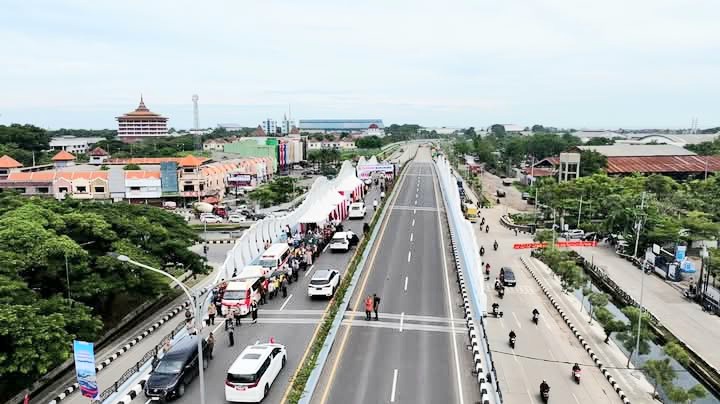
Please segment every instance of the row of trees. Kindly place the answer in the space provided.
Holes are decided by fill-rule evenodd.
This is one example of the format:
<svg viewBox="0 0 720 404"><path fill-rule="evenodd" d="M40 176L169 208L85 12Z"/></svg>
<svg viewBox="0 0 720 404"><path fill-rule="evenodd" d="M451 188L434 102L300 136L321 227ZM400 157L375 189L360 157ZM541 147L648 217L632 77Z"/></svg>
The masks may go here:
<svg viewBox="0 0 720 404"><path fill-rule="evenodd" d="M180 217L157 208L140 205L91 203L72 200L58 201L51 199L25 198L8 193L0 193L0 381L0 391L10 396L70 357L72 339L94 341L105 328L109 328L132 308L169 290L167 281L159 275L128 266L107 256L107 252L119 252L155 268L172 263L197 272L206 271L202 258L188 250L197 236Z"/></svg>
<svg viewBox="0 0 720 404"><path fill-rule="evenodd" d="M252 200L258 203L264 208L271 206L289 202L302 192L303 190L296 185L297 181L296 178L285 176L281 177L277 177L270 182L259 187L249 193L248 197Z"/></svg>
<svg viewBox="0 0 720 404"><path fill-rule="evenodd" d="M544 230L536 233L535 241L548 242L548 247L536 251L536 256L546 264L560 279L563 290L572 294L579 289L582 289L583 301L587 299L590 307L589 311L590 321L596 319L603 327L607 343L614 333L628 354L628 361L626 366L630 367L630 360L638 347L637 356L651 353L650 342L653 336L648 325L651 320L648 314L633 306L628 306L621 309L624 319L617 319L608 308L610 296L587 285L587 278L578 263L574 252L560 250L552 244L553 236L550 231ZM670 341L664 346L665 358L646 360L642 367L643 371L654 381L655 391L660 386L672 402L688 403L706 396L707 392L701 385L697 384L687 389L678 386L673 383L676 377L676 369L672 366L671 357L684 366L688 365L689 357L686 351L674 341ZM637 344L639 335L639 347Z"/></svg>

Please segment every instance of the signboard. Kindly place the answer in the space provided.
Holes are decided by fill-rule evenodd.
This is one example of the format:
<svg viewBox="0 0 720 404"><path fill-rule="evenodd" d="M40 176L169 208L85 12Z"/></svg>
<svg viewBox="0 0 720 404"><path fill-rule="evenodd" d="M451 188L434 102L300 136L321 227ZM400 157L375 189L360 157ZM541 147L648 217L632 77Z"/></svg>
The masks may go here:
<svg viewBox="0 0 720 404"><path fill-rule="evenodd" d="M677 246L677 248L675 254L675 259L678 261L683 261L685 258L686 254L687 246Z"/></svg>
<svg viewBox="0 0 720 404"><path fill-rule="evenodd" d="M228 182L234 185L239 186L247 186L251 185L252 176L248 174L233 174L228 177Z"/></svg>
<svg viewBox="0 0 720 404"><path fill-rule="evenodd" d="M85 397L93 399L97 399L99 395L99 391L96 376L94 349L94 344L92 343L74 340L73 342L75 366L77 381L80 387L81 394Z"/></svg>
<svg viewBox="0 0 720 404"><path fill-rule="evenodd" d="M359 179L364 180L370 178L371 174L375 172L381 172L387 175L387 174L394 175L394 164L369 164L367 165L362 165L357 167L357 175Z"/></svg>
<svg viewBox="0 0 720 404"><path fill-rule="evenodd" d="M574 240L572 241L559 241L554 244L558 247L597 247L597 241L590 241ZM513 245L513 249L530 249L543 248L547 247L548 243L532 242L534 243L517 243Z"/></svg>

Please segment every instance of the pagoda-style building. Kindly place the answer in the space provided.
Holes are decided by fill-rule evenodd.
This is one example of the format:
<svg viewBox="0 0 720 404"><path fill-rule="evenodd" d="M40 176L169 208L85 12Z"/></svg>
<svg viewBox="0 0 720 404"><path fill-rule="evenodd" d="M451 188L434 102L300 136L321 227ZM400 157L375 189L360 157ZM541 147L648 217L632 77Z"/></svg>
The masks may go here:
<svg viewBox="0 0 720 404"><path fill-rule="evenodd" d="M134 143L146 139L159 138L168 136L167 121L169 119L158 114L150 111L145 105L141 95L140 105L133 111L125 114L116 118L118 122L118 138L126 143Z"/></svg>

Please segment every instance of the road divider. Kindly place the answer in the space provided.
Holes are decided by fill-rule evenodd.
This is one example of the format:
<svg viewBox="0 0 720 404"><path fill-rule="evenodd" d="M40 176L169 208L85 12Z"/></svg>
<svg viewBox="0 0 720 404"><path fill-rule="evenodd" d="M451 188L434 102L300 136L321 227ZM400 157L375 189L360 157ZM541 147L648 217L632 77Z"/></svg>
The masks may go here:
<svg viewBox="0 0 720 404"><path fill-rule="evenodd" d="M587 342L577 329L572 323L567 315L549 290L539 278L527 262L526 257L520 257L521 261L524 267L531 275L535 280L543 292L560 315L565 323L570 329L586 351L620 398L624 404L630 404L630 401L613 376L611 375Z"/></svg>

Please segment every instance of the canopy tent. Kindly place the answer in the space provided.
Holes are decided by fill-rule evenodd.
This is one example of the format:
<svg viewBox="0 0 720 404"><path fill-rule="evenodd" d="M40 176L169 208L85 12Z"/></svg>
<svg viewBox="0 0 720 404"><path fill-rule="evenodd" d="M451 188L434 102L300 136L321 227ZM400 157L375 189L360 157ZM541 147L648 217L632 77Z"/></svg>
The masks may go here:
<svg viewBox="0 0 720 404"><path fill-rule="evenodd" d="M353 175L354 176L348 176L342 179L338 185L337 189L339 193L343 195L348 199L355 201L361 198L362 192L364 188L364 183L359 179Z"/></svg>
<svg viewBox="0 0 720 404"><path fill-rule="evenodd" d="M315 205L307 212L303 216L298 219L298 223L305 224L316 224L320 225L324 223L329 220L330 214L336 209L336 205L331 204L326 201L320 201Z"/></svg>
<svg viewBox="0 0 720 404"><path fill-rule="evenodd" d="M370 165L378 164L378 160L377 160L376 156L373 155L368 161L367 164Z"/></svg>

